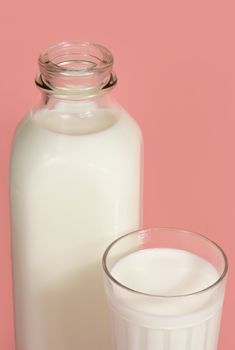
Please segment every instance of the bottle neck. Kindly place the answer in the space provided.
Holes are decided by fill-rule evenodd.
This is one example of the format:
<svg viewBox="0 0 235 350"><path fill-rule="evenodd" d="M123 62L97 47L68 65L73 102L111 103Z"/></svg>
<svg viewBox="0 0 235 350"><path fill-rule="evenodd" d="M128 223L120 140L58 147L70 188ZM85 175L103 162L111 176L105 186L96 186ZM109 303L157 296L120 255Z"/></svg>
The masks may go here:
<svg viewBox="0 0 235 350"><path fill-rule="evenodd" d="M107 49L100 45L93 43L82 41L76 41L74 42L63 42L49 47L39 58L39 64L40 72L36 78L36 85L47 95L53 95L67 99L84 99L93 98L108 91L114 87L117 81L116 77L112 70L113 62L113 58L111 53Z"/></svg>

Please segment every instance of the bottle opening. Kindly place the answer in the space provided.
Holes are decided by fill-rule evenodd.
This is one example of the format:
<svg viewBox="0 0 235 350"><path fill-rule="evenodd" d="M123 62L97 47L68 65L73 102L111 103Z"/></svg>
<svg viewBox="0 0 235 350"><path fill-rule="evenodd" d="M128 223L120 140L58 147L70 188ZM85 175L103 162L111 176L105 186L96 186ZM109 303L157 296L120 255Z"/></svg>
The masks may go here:
<svg viewBox="0 0 235 350"><path fill-rule="evenodd" d="M86 41L68 41L49 46L47 50L39 56L39 63L40 73L36 81L37 85L42 88L46 88L52 90L78 90L103 89L111 80L113 86L116 81L114 74L112 73L113 57L110 51L101 45Z"/></svg>

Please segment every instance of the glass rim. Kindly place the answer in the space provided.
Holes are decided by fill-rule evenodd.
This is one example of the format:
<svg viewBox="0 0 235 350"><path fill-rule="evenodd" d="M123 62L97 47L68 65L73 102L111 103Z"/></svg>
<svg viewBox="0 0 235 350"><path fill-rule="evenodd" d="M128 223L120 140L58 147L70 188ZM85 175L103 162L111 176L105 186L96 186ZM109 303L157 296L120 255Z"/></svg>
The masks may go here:
<svg viewBox="0 0 235 350"><path fill-rule="evenodd" d="M214 241L202 234L197 232L186 230L188 229L181 229L173 227L150 227L136 230L128 233L119 237L109 244L104 253L102 259L102 263L103 269L108 278L120 287L133 293L149 297L169 299L177 298L181 298L193 296L204 293L212 289L218 285L224 280L227 275L228 269L228 260L226 255L223 249ZM171 295L166 295L154 294L148 293L133 289L123 284L113 277L106 264L108 255L113 246L118 242L123 239L129 236L133 236L140 233L145 233L151 231L158 231L161 230L176 231L179 233L184 233L192 235L199 237L203 239L214 246L220 252L224 262L224 267L222 272L216 280L216 281L210 284L205 288L190 293Z"/></svg>

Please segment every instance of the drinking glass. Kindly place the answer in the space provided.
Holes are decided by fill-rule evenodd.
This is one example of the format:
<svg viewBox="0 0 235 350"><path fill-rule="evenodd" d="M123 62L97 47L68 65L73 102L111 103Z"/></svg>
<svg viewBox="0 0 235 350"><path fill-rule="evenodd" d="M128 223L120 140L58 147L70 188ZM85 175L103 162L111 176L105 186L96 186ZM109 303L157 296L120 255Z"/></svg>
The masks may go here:
<svg viewBox="0 0 235 350"><path fill-rule="evenodd" d="M111 349L120 350L216 350L220 325L228 265L226 256L221 248L214 242L200 234L172 228L150 228L133 232L119 238L109 245L103 256L104 282L109 311L110 320L109 324L111 345Z"/></svg>

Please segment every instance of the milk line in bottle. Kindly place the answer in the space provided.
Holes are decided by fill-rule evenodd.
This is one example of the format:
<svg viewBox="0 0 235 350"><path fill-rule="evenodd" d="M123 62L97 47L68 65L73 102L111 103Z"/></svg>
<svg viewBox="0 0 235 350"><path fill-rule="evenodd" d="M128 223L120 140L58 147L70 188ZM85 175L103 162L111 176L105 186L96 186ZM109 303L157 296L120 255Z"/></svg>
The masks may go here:
<svg viewBox="0 0 235 350"><path fill-rule="evenodd" d="M100 260L105 246L118 235L138 228L141 220L141 135L139 127L126 111L111 98L109 93L116 83L116 78L112 70L113 59L111 53L102 46L93 43L81 42L64 42L50 47L39 58L40 73L35 81L42 93L42 101L38 107L31 110L17 128L13 141L10 174L11 219L13 271L13 286L16 344L16 350L76 350L107 349L106 313L102 283Z"/></svg>

